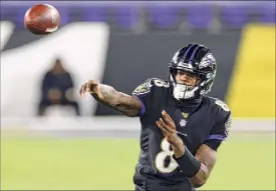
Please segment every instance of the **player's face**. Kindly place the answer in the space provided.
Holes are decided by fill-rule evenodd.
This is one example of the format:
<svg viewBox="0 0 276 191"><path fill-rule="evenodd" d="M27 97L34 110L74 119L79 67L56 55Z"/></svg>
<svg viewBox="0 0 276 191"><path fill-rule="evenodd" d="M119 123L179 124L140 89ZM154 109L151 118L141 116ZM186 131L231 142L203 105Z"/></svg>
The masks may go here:
<svg viewBox="0 0 276 191"><path fill-rule="evenodd" d="M176 82L180 84L184 84L190 86L195 86L199 83L199 79L200 80L198 76L193 73L186 71L181 70L177 70L176 77L175 75Z"/></svg>

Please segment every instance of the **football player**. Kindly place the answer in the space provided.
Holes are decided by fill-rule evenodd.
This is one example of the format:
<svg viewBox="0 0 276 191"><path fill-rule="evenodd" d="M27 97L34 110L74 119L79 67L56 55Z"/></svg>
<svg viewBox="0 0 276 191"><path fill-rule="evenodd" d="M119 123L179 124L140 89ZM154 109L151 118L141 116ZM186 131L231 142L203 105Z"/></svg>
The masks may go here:
<svg viewBox="0 0 276 191"><path fill-rule="evenodd" d="M155 78L149 79L135 89L131 95L116 91L113 87L91 80L82 85L80 92L81 96L86 92L90 93L98 101L119 111L125 115L131 117L139 116L141 124L140 149L140 154L139 161L136 167L134 178L135 187L136 191L145 191L150 190L163 191L167 190L169 191L192 190L205 184L215 164L217 151L223 140L227 138L231 122L231 112L227 105L220 100L206 95L211 90L216 74L217 66L216 61L210 50L205 46L198 44L189 44L176 52L169 64L170 74L167 81Z"/></svg>

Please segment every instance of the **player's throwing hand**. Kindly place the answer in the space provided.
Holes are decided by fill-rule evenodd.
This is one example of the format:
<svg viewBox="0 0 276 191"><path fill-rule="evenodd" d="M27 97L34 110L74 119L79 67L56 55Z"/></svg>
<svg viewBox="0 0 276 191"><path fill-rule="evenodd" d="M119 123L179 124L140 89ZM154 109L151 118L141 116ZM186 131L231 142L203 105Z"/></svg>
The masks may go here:
<svg viewBox="0 0 276 191"><path fill-rule="evenodd" d="M101 100L105 99L104 98L103 94L99 91L100 85L98 81L94 80L90 80L88 81L82 85L79 94L80 92L80 96L83 96L86 92L89 93L94 94Z"/></svg>

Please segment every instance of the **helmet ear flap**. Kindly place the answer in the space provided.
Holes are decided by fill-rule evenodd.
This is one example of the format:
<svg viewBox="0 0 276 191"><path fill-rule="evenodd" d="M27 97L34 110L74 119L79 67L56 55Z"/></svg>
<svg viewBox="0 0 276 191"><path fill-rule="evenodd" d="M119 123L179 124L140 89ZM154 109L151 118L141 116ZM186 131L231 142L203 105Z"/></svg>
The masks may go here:
<svg viewBox="0 0 276 191"><path fill-rule="evenodd" d="M173 76L174 75L177 73L177 70L174 68L170 68L170 72Z"/></svg>
<svg viewBox="0 0 276 191"><path fill-rule="evenodd" d="M176 82L175 77L177 73L177 69L173 68L170 68L170 81L175 82L175 80Z"/></svg>

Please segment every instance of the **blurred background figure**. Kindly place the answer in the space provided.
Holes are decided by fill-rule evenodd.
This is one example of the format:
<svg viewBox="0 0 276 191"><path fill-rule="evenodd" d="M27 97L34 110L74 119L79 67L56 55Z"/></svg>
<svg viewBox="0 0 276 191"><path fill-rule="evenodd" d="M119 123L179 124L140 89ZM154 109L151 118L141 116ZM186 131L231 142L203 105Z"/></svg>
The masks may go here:
<svg viewBox="0 0 276 191"><path fill-rule="evenodd" d="M52 68L48 71L46 73L43 77L41 87L41 97L40 102L38 106L38 110L37 114L40 116L44 116L47 109L52 106L58 106L65 107L63 106L71 107L74 109L77 116L80 116L80 111L79 106L74 95L74 88L75 88L73 80L71 76L70 72L65 69L62 62L58 57L53 64Z"/></svg>

